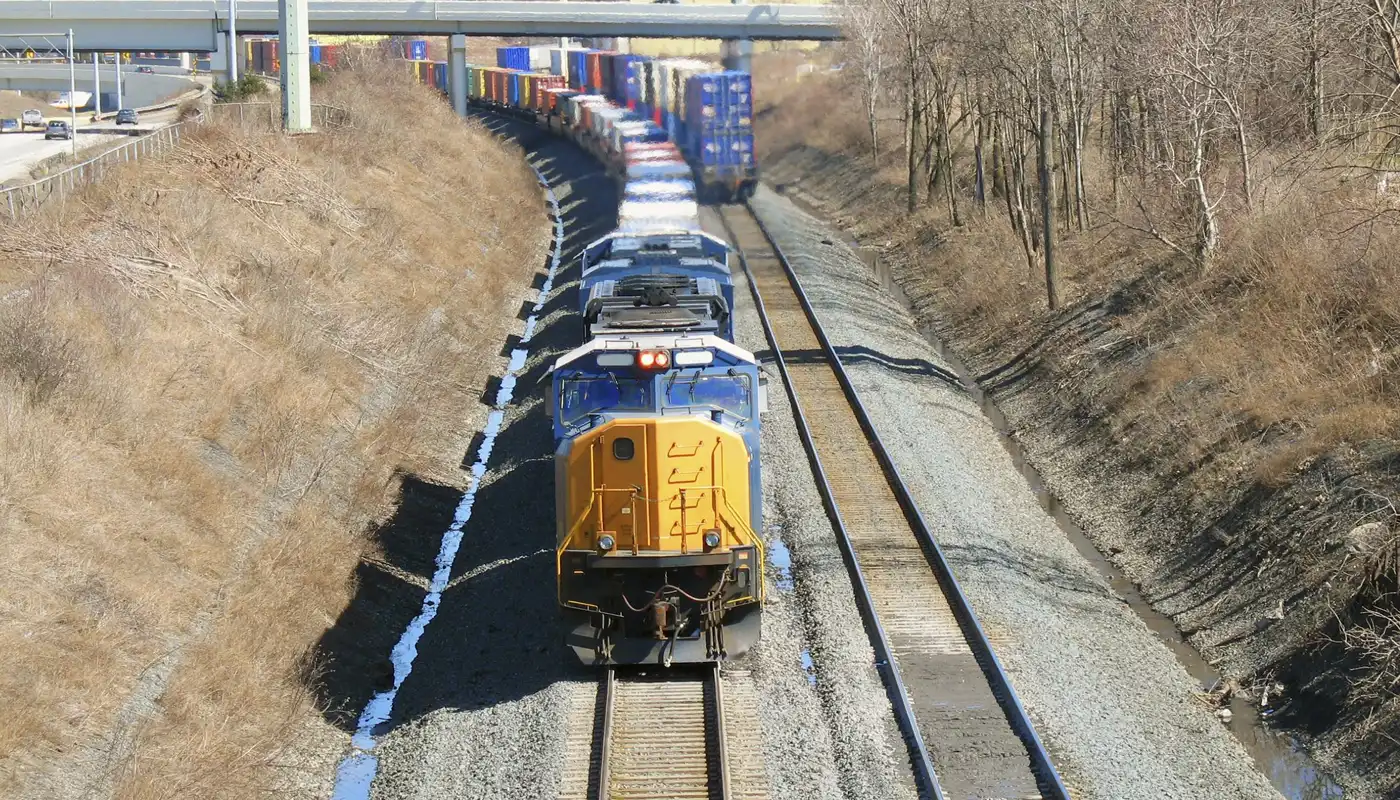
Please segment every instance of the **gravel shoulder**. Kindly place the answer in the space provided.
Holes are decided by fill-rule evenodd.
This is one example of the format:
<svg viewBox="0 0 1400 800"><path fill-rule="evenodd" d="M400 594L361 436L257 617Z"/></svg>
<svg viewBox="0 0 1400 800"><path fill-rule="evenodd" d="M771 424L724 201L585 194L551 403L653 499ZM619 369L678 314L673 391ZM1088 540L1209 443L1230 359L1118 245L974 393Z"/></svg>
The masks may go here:
<svg viewBox="0 0 1400 800"><path fill-rule="evenodd" d="M1065 778L1084 797L1126 800L1157 798L1275 798L1280 796L1254 767L1246 750L1190 694L1197 684L1044 512L974 400L921 364L948 370L898 302L883 291L859 257L842 244L838 233L765 189L752 203L791 260L891 454L937 536Z"/></svg>

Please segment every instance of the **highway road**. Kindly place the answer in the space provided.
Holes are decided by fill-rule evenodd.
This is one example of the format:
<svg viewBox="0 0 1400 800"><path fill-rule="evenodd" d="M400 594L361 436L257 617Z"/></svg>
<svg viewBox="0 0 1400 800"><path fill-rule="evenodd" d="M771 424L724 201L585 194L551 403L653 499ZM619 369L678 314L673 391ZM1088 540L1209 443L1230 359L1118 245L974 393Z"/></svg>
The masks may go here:
<svg viewBox="0 0 1400 800"><path fill-rule="evenodd" d="M35 128L25 132L0 134L0 183L20 184L28 181L27 172L43 160L69 151L72 145L66 140L45 140L42 132ZM77 141L79 152L95 145L106 144L114 147L132 134L133 126L117 126L109 120L98 123L87 123L80 114ZM176 109L141 115L139 128L143 133L171 124L177 115ZM67 120L68 116L54 109L45 109L46 118Z"/></svg>

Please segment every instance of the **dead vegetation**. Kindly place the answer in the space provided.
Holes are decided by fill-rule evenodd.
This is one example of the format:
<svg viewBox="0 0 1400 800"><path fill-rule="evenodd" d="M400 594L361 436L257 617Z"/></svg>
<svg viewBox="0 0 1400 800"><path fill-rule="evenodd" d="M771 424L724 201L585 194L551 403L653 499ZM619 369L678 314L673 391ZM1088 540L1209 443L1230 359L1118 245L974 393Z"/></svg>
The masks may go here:
<svg viewBox="0 0 1400 800"><path fill-rule="evenodd" d="M323 795L334 765L296 751L321 724L311 705L318 658L310 647L345 606L369 526L389 513L401 473L453 483L478 394L492 366L480 354L504 340L509 314L543 256L544 230L534 178L518 157L391 68L367 65L318 87L319 100L348 109L352 125L290 140L271 131L265 119L212 121L161 159L126 166L99 183L0 232L0 708L0 795L17 798L78 796L94 789L125 800Z"/></svg>
<svg viewBox="0 0 1400 800"><path fill-rule="evenodd" d="M1400 204L1395 185L1391 56L1380 33L1400 12L1396 3L1298 5L1234 2L1151 5L1125 13L1112 3L1049 2L1036 6L1037 26L995 1L956 6L891 0L877 5L884 24L853 24L849 45L808 62L789 55L756 69L760 163L785 192L817 204L891 264L917 310L981 372L989 389L1016 394L1027 416L1013 420L1025 435L1061 447L1038 454L1062 480L1120 513L1130 534L1110 544L1129 553L1148 592L1214 602L1177 601L1210 656L1230 659L1241 683L1274 687L1274 670L1289 672L1289 693L1308 681L1328 684L1301 713L1304 727L1329 733L1329 754L1385 786L1400 785L1400 760L1387 743L1400 732L1400 600L1393 500L1400 491L1393 453L1400 442ZM1049 132L1056 286L1048 288L1036 142ZM1366 759L1344 750L1368 738ZM1373 533L1347 545L1349 530Z"/></svg>

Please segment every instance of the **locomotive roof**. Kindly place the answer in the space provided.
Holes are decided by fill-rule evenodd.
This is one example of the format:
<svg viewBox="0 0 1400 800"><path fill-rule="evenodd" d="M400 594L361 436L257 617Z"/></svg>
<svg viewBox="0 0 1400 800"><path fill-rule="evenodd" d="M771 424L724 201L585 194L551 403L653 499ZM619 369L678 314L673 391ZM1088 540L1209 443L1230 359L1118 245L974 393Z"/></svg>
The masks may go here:
<svg viewBox="0 0 1400 800"><path fill-rule="evenodd" d="M698 350L703 349L721 352L740 362L757 364L757 359L753 354L717 336L709 335L700 336L666 333L614 334L610 333L591 340L560 357L554 364L554 369L559 369L585 356L602 351L625 351L658 348L677 350Z"/></svg>
<svg viewBox="0 0 1400 800"><path fill-rule="evenodd" d="M619 230L592 243L585 248L583 256L584 274L603 264L615 265L651 255L672 257L725 260L730 249L729 245L721 239L697 230L663 230L652 233L631 233Z"/></svg>

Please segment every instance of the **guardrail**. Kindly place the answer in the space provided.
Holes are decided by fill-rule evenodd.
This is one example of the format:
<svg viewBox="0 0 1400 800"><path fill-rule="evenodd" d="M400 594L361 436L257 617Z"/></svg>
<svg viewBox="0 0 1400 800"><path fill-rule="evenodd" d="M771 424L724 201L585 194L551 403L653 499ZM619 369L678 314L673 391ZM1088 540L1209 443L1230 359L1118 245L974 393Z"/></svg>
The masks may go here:
<svg viewBox="0 0 1400 800"><path fill-rule="evenodd" d="M64 200L69 194L102 178L110 169L140 158L162 154L175 147L185 133L215 117L233 117L234 111L241 124L252 119L261 120L266 118L274 128L280 125L281 110L279 102L235 103L214 105L194 118L164 127L31 183L0 190L0 213L7 213L11 220L16 220L23 214L36 210L52 200ZM318 120L323 127L340 127L350 124L349 112L339 107L322 104L312 104L313 124Z"/></svg>
<svg viewBox="0 0 1400 800"><path fill-rule="evenodd" d="M270 124L277 127L281 122L282 110L280 102L261 101L259 102L239 102L214 104L210 109L216 116L234 116L235 111L240 124L252 119L267 118ZM312 126L331 127L344 127L350 123L350 116L347 110L332 105L312 103Z"/></svg>

